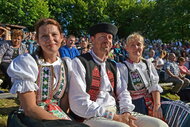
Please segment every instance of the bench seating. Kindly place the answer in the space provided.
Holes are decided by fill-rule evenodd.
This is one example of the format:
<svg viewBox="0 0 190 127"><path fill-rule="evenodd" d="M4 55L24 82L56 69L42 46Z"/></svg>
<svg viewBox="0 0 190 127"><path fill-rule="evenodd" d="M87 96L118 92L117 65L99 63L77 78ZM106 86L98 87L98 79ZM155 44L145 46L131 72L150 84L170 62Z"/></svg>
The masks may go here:
<svg viewBox="0 0 190 127"><path fill-rule="evenodd" d="M171 82L167 83L160 83L158 84L162 87L166 87L173 86L173 83Z"/></svg>

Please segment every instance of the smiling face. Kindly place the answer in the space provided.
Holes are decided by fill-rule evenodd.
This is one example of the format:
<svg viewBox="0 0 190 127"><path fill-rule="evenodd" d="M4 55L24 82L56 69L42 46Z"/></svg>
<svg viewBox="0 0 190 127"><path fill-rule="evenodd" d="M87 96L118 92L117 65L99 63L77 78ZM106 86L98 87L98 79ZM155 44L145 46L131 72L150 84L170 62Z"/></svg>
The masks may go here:
<svg viewBox="0 0 190 127"><path fill-rule="evenodd" d="M127 52L129 53L129 59L134 62L139 62L142 56L143 51L144 47L144 40L142 36L138 35L133 35L135 36L129 36L129 38L128 38L126 43L126 47L125 47Z"/></svg>
<svg viewBox="0 0 190 127"><path fill-rule="evenodd" d="M96 54L96 55L100 57L100 56L105 55L107 55L110 51L112 47L112 45L113 35L108 33L97 33L97 34L91 37L92 42L93 46L93 50Z"/></svg>
<svg viewBox="0 0 190 127"><path fill-rule="evenodd" d="M20 45L22 41L23 34L22 30L14 29L13 31L12 29L11 38L12 46L18 48Z"/></svg>
<svg viewBox="0 0 190 127"><path fill-rule="evenodd" d="M52 54L57 53L59 48L60 48L62 40L63 40L63 35L62 37L61 33L56 25L50 24L45 25L47 24L43 25L39 27L39 32L37 33L39 33L37 37L37 41L38 43L41 47L44 53L44 55L47 54Z"/></svg>

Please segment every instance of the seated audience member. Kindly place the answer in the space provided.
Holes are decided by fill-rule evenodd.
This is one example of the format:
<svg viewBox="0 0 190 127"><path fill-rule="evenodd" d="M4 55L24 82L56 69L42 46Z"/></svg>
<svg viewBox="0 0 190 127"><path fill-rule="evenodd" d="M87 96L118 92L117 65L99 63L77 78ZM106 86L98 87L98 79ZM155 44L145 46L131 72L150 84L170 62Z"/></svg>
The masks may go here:
<svg viewBox="0 0 190 127"><path fill-rule="evenodd" d="M170 53L169 56L169 60L166 65L166 69L165 72L166 70L165 77L166 75L165 79L167 79L164 81L168 82L172 82L174 86L171 90L170 92L174 94L178 93L181 89L186 88L188 85L189 87L190 81L188 79L183 76L180 72L180 70L177 63L176 62L176 57L174 53Z"/></svg>
<svg viewBox="0 0 190 127"><path fill-rule="evenodd" d="M59 50L60 57L63 59L64 57L68 57L72 59L75 58L75 57L80 55L79 51L75 48L75 43L76 39L74 35L69 35L66 41L66 45L61 47Z"/></svg>
<svg viewBox="0 0 190 127"><path fill-rule="evenodd" d="M81 40L79 44L80 46L80 48L78 50L80 54L84 54L87 53L88 50L87 45L88 47L88 42L85 38Z"/></svg>
<svg viewBox="0 0 190 127"><path fill-rule="evenodd" d="M178 67L179 65L180 72L182 75L183 76L189 78L190 76L190 70L188 70L188 69L185 65L186 61L184 57L180 57L178 60L179 62Z"/></svg>
<svg viewBox="0 0 190 127"><path fill-rule="evenodd" d="M10 89L12 85L11 82L11 80L7 73L7 69L14 58L15 58L19 55L27 52L27 50L26 45L22 43L23 35L23 34L22 30L18 30L14 29L13 31L12 29L11 37L11 41L7 40L4 41L0 46L0 68L3 73L5 77L3 82L1 86L2 86L2 88L6 89L6 88Z"/></svg>
<svg viewBox="0 0 190 127"><path fill-rule="evenodd" d="M88 126L86 125L72 121L70 117L66 113L69 105L68 100L68 84L70 67L69 66L71 63L69 58L62 60L57 56L58 49L60 48L63 37L61 34L61 27L58 22L52 19L42 19L37 22L35 29L36 31L36 40L39 45L39 49L31 56L31 55L27 53L19 56L11 63L8 69L8 75L12 78L13 84L10 92L14 94L17 93L19 98L20 104L22 111L15 116L9 116L8 127L12 127L19 126L18 124L22 124L22 126L33 127L84 127ZM16 124L15 122L13 121L18 121L19 118L21 122ZM15 119L18 114L17 120Z"/></svg>
<svg viewBox="0 0 190 127"><path fill-rule="evenodd" d="M148 59L153 63L154 63L155 66L156 62L156 61L154 57L155 57L155 50L151 49L149 52L149 58Z"/></svg>
<svg viewBox="0 0 190 127"><path fill-rule="evenodd" d="M116 42L115 47L114 49L113 47L114 53L114 58L116 62L119 62L120 60L121 54L122 56L121 48L119 42Z"/></svg>
<svg viewBox="0 0 190 127"><path fill-rule="evenodd" d="M166 56L167 52L165 50L161 50L159 57L156 59L156 63L155 66L156 64L156 69L158 73L160 80L160 82L164 82L164 76L165 72L163 68L165 63L163 58Z"/></svg>
<svg viewBox="0 0 190 127"><path fill-rule="evenodd" d="M166 56L166 51L165 50L161 50L159 57L156 59L156 69L159 70L163 70L164 62L163 58Z"/></svg>
<svg viewBox="0 0 190 127"><path fill-rule="evenodd" d="M139 127L167 127L168 125L160 119L145 115L140 114L133 112L134 106L132 103L130 94L127 89L127 85L125 85L121 82L119 70L114 62L108 60L108 55L112 47L112 43L113 39L116 35L117 31L117 27L111 24L107 23L102 23L91 26L89 31L91 36L92 44L93 45L92 50L88 53L82 55L73 59L72 63L73 71L70 82L69 99L70 106L73 113L73 117L78 118L86 124L92 127ZM119 112L116 110L118 105Z"/></svg>
<svg viewBox="0 0 190 127"><path fill-rule="evenodd" d="M190 76L190 70L188 70L188 69L185 65L186 60L185 59L184 57L180 57L178 60L179 64L178 64L180 71L180 72L182 76L188 78L189 80ZM190 87L186 87L186 88L181 90L178 95L180 96L180 100L184 101L185 102L190 102L190 93L189 95L190 91Z"/></svg>

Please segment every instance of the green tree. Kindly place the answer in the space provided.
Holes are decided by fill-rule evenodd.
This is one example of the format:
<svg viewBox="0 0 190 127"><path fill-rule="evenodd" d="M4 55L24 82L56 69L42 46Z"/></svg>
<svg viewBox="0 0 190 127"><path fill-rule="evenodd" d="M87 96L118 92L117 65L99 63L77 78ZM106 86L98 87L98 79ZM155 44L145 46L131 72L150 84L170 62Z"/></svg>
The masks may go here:
<svg viewBox="0 0 190 127"><path fill-rule="evenodd" d="M109 21L109 19L107 15L105 13L105 9L107 6L107 1L103 0L66 0L62 1L56 0L48 0L51 14L51 17L55 18L60 22L63 27L64 30L68 32L68 34L74 34L77 36L83 35L87 34L87 31L90 26L95 23L106 21Z"/></svg>
<svg viewBox="0 0 190 127"><path fill-rule="evenodd" d="M42 0L1 0L0 3L1 9L0 18L2 23L5 23L14 24L27 26L29 29L33 29L33 26L36 21L41 18L49 17L50 14L49 11L48 3Z"/></svg>
<svg viewBox="0 0 190 127"><path fill-rule="evenodd" d="M154 9L154 16L152 24L153 34L151 35L158 37L159 37L167 42L171 40L182 39L184 40L189 38L190 30L189 22L190 20L190 14L189 10L190 6L190 1L188 0L172 0L174 1L166 0L157 0L157 3Z"/></svg>
<svg viewBox="0 0 190 127"><path fill-rule="evenodd" d="M119 34L118 32L119 37L126 37L133 32L139 32L145 34L143 35L147 35L150 31L150 26L149 24L151 20L150 21L150 16L154 6L155 2L155 1L144 0L138 1L140 0L119 0L121 1L115 0L110 0L108 8L109 16L116 24L119 28Z"/></svg>

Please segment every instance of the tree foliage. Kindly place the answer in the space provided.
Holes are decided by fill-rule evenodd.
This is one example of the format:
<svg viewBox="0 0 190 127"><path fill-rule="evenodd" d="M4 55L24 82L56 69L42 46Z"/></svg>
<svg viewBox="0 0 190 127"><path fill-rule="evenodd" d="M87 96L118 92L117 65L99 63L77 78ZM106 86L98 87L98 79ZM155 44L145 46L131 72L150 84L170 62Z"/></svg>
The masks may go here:
<svg viewBox="0 0 190 127"><path fill-rule="evenodd" d="M34 23L40 18L45 17L49 17L50 14L48 6L48 3L43 1L44 0L1 0L0 5L1 7L0 20L1 18L0 22L2 23L6 23L13 24L22 25L26 26L30 28L33 28Z"/></svg>
<svg viewBox="0 0 190 127"><path fill-rule="evenodd" d="M62 25L64 29L69 33L67 34L72 34L81 35L86 34L87 30L89 27L91 25L98 22L105 21L109 21L107 16L104 12L104 11L107 6L107 2L104 0L66 0L62 1L56 0L49 0L49 2L51 14L54 18L58 19L58 20Z"/></svg>
<svg viewBox="0 0 190 127"><path fill-rule="evenodd" d="M167 41L174 39L189 39L190 29L190 14L189 10L190 6L190 0L1 0L0 3L1 9L0 18L0 22L13 24L24 25L32 28L35 21L42 17L50 17L58 20L67 34L74 34L77 36L86 35L88 32L88 28L93 24L100 22L109 22L114 24L118 26L119 30L118 37L127 37L130 33L134 32L138 32L142 33L146 37L151 39L158 38Z"/></svg>
<svg viewBox="0 0 190 127"><path fill-rule="evenodd" d="M190 27L189 23L190 19L190 14L189 10L190 6L190 1L188 0L171 0L173 1L167 0L157 0L157 3L155 7L154 8L154 15L155 17L153 18L154 20L152 27L153 29L154 27L153 36L156 36L165 39L166 41L174 39L182 39L184 40L189 38Z"/></svg>

